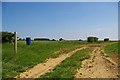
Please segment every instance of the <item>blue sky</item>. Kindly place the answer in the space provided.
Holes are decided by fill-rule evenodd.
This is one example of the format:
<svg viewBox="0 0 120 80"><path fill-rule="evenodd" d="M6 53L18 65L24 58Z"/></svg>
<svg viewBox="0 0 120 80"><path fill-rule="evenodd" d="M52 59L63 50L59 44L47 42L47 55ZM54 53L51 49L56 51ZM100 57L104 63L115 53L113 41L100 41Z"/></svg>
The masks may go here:
<svg viewBox="0 0 120 80"><path fill-rule="evenodd" d="M10 31L12 32L16 31L18 32L18 36L24 38L27 36L29 36L33 38L36 37L46 37L51 39L53 38L58 39L62 37L62 38L67 39L85 39L89 36L96 36L100 39L104 39L104 38L108 37L111 39L118 39L118 3L116 2L72 2L28 2L3 2L2 6L3 22L2 26L4 32L5 31Z"/></svg>

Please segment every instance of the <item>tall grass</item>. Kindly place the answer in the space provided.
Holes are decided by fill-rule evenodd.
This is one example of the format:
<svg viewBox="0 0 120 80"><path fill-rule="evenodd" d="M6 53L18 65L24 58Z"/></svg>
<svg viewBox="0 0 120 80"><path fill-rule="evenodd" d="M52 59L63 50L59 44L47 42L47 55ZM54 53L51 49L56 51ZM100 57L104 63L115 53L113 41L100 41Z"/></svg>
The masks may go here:
<svg viewBox="0 0 120 80"><path fill-rule="evenodd" d="M118 54L118 52L120 48L119 46L118 48L118 43L116 43L109 45L105 46L105 48L104 49L106 54ZM120 53L120 52L119 51L119 53Z"/></svg>

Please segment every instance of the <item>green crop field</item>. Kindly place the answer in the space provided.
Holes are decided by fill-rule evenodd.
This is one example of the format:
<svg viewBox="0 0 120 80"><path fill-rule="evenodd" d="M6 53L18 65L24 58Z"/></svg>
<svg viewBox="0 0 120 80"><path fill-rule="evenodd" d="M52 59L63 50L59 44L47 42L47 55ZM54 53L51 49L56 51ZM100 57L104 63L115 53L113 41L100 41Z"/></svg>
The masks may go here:
<svg viewBox="0 0 120 80"><path fill-rule="evenodd" d="M27 69L33 67L33 66L46 60L47 58L51 57L55 58L53 57L58 57L60 54L67 53L77 48L78 47L80 47L80 44L87 44L87 42L82 42L82 43L78 41L33 41L31 45L32 46L26 46L25 42L23 41L19 41L18 44L18 51L19 52L15 53L14 52L13 44L8 43L4 43L2 46L2 60L3 68L3 72L2 76L5 77L14 77L21 72L23 72ZM55 54L53 53L57 51L60 50L59 53Z"/></svg>

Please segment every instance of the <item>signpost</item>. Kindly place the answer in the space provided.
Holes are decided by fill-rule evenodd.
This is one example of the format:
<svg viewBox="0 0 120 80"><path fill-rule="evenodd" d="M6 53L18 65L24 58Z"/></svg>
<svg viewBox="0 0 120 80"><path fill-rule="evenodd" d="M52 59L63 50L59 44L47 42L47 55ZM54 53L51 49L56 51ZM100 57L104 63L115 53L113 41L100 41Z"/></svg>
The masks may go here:
<svg viewBox="0 0 120 80"><path fill-rule="evenodd" d="M14 40L15 38L14 43L14 50L16 54L17 52L17 32L14 32Z"/></svg>

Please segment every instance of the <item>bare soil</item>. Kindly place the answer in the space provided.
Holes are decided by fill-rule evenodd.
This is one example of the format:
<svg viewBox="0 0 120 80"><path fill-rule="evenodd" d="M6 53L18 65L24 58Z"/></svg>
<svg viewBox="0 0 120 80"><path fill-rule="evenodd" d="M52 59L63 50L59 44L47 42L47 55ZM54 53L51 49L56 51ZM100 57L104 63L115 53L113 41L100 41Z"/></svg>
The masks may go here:
<svg viewBox="0 0 120 80"><path fill-rule="evenodd" d="M18 75L14 78L38 78L42 75L53 70L58 64L67 58L71 56L78 51L83 49L87 47L81 47L83 48L79 48L75 50L72 50L74 51L67 53L69 54L64 54L60 56L57 58L49 58L45 63L41 63L28 70L27 70L19 75Z"/></svg>
<svg viewBox="0 0 120 80"><path fill-rule="evenodd" d="M47 61L43 63L41 63L28 70L27 70L19 75L18 75L14 78L40 78L40 76L46 73L50 72L61 62L67 58L71 56L76 53L76 52L85 48L90 48L90 51L93 52L88 54L92 57L88 59L86 59L83 61L82 62L82 67L76 70L75 78L118 78L118 63L117 63L112 59L108 57L104 57L106 56L103 50L102 51L102 46L104 46L112 43L108 43L106 44L92 44L82 45L82 48L77 48L77 49L72 51L67 54L63 54L57 58L51 58L47 59ZM53 54L55 54L59 53L59 51L58 51Z"/></svg>
<svg viewBox="0 0 120 80"><path fill-rule="evenodd" d="M82 68L78 69L77 68L77 72L75 76L77 78L118 78L118 67L117 63L116 63L109 58L106 58L103 54L103 50L98 46L96 47L94 47L94 49L90 55L91 55L91 58L89 59L85 59L87 60L82 61Z"/></svg>

